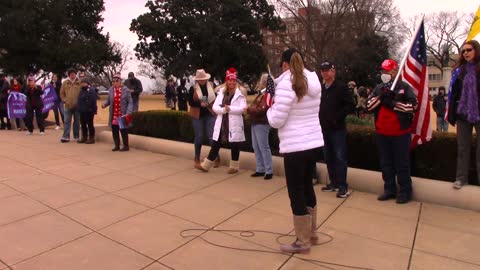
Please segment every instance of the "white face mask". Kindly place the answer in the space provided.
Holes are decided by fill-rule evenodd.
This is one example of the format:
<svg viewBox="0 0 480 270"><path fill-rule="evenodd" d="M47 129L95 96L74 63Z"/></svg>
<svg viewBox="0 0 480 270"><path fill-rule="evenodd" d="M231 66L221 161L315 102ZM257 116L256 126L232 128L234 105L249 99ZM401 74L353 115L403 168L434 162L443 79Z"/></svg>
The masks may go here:
<svg viewBox="0 0 480 270"><path fill-rule="evenodd" d="M389 74L382 74L381 77L381 79L383 83L387 83L391 81L392 76Z"/></svg>

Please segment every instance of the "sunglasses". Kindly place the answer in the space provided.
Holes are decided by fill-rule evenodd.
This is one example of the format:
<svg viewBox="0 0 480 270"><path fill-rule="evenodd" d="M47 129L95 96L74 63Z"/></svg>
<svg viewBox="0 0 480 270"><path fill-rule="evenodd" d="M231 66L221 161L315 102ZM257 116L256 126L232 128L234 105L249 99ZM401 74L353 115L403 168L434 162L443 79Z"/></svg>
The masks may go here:
<svg viewBox="0 0 480 270"><path fill-rule="evenodd" d="M469 48L461 50L461 53L464 54L465 52L469 52L473 51L473 48Z"/></svg>
<svg viewBox="0 0 480 270"><path fill-rule="evenodd" d="M122 80L118 79L113 79L113 82L120 82Z"/></svg>

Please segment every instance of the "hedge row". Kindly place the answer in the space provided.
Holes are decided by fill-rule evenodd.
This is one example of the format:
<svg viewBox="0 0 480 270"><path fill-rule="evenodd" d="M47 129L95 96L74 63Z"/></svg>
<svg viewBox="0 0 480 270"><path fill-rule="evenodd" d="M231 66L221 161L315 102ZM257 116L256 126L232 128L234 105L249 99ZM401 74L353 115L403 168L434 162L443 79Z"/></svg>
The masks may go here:
<svg viewBox="0 0 480 270"><path fill-rule="evenodd" d="M454 133L438 133L434 132L433 138L429 143L417 147L412 153L412 175L420 177L448 181L455 181L456 159L456 137ZM191 119L189 115L183 112L175 111L147 111L135 113L133 116L134 127L130 130L133 134L191 143L193 142L194 132L191 123ZM348 126L348 134L347 138L349 166L356 168L379 171L379 162L375 139L375 133L370 120L359 120L355 117L347 118ZM251 145L250 126L249 119L245 119L245 132L247 141L241 147L241 151L254 152ZM274 155L279 155L279 143L276 129L272 129L270 135L270 146ZM475 149L475 137L473 141L471 164L470 167L470 184L478 184L476 179L475 156L473 149Z"/></svg>

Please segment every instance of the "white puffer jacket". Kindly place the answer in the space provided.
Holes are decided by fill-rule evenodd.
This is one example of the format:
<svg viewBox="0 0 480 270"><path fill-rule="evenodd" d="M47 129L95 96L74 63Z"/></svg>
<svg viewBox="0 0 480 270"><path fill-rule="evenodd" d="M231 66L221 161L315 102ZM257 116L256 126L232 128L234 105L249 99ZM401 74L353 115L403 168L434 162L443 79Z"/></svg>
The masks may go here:
<svg viewBox="0 0 480 270"><path fill-rule="evenodd" d="M243 113L247 106L246 98L237 87L233 99L231 100L230 111L228 114L229 126L229 142L241 142L245 141L244 126L243 117ZM225 108L220 106L222 103L224 96L224 88L221 88L219 91L212 108L217 115L214 128L213 135L213 140L219 141L221 127L223 115L226 114Z"/></svg>
<svg viewBox="0 0 480 270"><path fill-rule="evenodd" d="M274 99L274 103L271 108L267 111L267 116L269 123L273 128L277 128L280 142L280 153L290 153L308 150L320 147L324 145L323 136L319 120L319 112L321 96L321 85L318 77L315 72L311 72L305 69L304 74L308 81L308 93L299 101L292 87L290 70L286 71L275 80L276 86Z"/></svg>

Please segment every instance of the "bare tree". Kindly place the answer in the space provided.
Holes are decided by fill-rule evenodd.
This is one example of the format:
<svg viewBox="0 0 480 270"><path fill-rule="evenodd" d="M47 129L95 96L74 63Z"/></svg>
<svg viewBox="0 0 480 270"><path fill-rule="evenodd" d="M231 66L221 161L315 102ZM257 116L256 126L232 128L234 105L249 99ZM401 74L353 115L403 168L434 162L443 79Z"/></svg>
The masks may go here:
<svg viewBox="0 0 480 270"><path fill-rule="evenodd" d="M399 12L391 0L272 0L271 3L275 5L277 11L282 16L286 31L277 33L285 46L300 48L304 54L308 65L318 70L320 63L327 59L334 61L346 79L355 79L362 80L366 83L373 84L375 79L373 77L379 62L396 51L404 39L401 30L402 25ZM363 53L368 51L368 57ZM366 71L361 74L356 71Z"/></svg>
<svg viewBox="0 0 480 270"><path fill-rule="evenodd" d="M454 55L459 52L459 51L468 34L469 28L473 19L473 14L468 14L457 12L449 12L441 12L429 14L425 16L425 31L427 47L427 52L433 59L429 64L436 67L443 72L443 68L451 66L459 60ZM409 17L405 22L405 28L409 30L407 35L411 37L414 33L416 27L421 20L421 16Z"/></svg>
<svg viewBox="0 0 480 270"><path fill-rule="evenodd" d="M156 93L161 93L165 89L166 83L165 77L163 69L162 69L155 65L154 64L152 60L142 60L142 61L138 66L138 68L137 75L141 76L146 77L154 81L152 85L151 84L151 89L147 89L145 90L151 92Z"/></svg>
<svg viewBox="0 0 480 270"><path fill-rule="evenodd" d="M107 66L102 70L98 76L91 76L91 79L95 84L103 86L107 88L111 86L113 81L113 77L116 73L120 73L128 68L128 62L133 59L133 53L129 46L119 42L113 42L112 46L115 54L119 56L121 60L119 63L113 63Z"/></svg>

